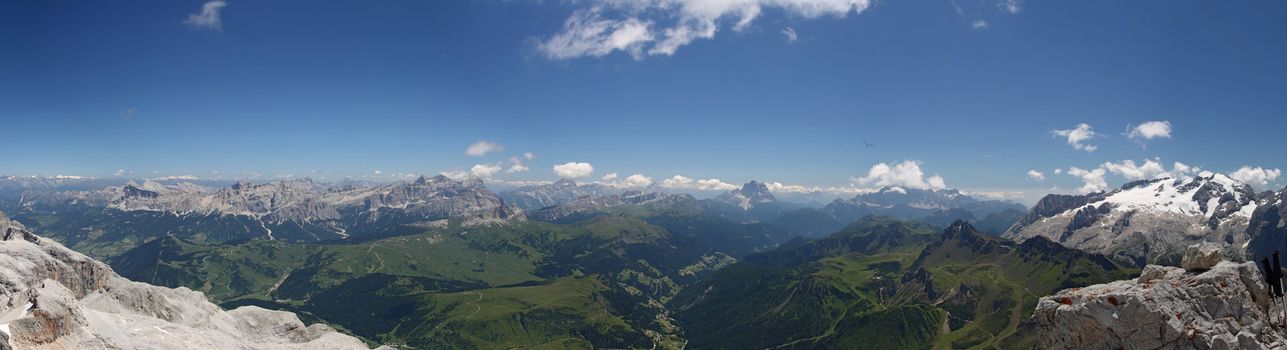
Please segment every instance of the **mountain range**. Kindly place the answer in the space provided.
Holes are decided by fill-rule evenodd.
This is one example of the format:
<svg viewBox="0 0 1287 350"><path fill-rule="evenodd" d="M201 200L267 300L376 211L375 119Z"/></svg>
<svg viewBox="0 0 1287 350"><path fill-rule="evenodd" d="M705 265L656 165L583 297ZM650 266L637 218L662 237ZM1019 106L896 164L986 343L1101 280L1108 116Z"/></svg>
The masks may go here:
<svg viewBox="0 0 1287 350"><path fill-rule="evenodd" d="M1082 195L1049 195L1039 201L1032 210L1012 226L1003 236L1015 240L1041 236L1064 245L1132 261L1141 266L1146 263L1178 264L1180 256L1187 245L1204 242L1218 243L1225 247L1226 255L1238 259L1250 256L1262 256L1270 249L1265 246L1282 247L1280 242L1263 233L1273 230L1271 209L1259 209L1270 206L1271 192L1257 194L1248 186L1221 174L1183 178L1167 178L1130 182L1112 191ZM1258 242L1253 248L1252 241Z"/></svg>
<svg viewBox="0 0 1287 350"><path fill-rule="evenodd" d="M1166 262L1190 242L1214 242L1237 259L1282 249L1283 192L1257 194L1236 180L1214 176L1140 181L1106 193L1048 196L1028 211L1016 203L978 199L954 190L922 190L891 186L815 208L780 200L757 180L708 199L651 188L629 190L565 181L492 193L477 179L455 180L440 176L389 184L325 184L304 180L211 185L179 182L141 181L97 188L29 188L1 206L17 210L16 219L107 262L123 278L168 288L186 288L224 309L285 311L272 322L318 323L366 343L412 348L835 348L1032 348L1040 340L1030 319L1039 298L1066 289L1133 277L1144 262ZM349 301L361 300L362 312L353 312Z"/></svg>
<svg viewBox="0 0 1287 350"><path fill-rule="evenodd" d="M175 235L200 242L219 243L253 239L264 239L309 242L393 236L416 231L416 227L446 224L446 220L457 220L467 226L498 224L526 219L523 210L506 203L484 187L480 179L453 180L443 175L381 185L322 185L307 179L287 180L257 184L239 181L221 189L186 183L168 185L153 181L87 190L29 190L22 193L12 212L15 217L74 248L98 257L110 257L158 236Z"/></svg>

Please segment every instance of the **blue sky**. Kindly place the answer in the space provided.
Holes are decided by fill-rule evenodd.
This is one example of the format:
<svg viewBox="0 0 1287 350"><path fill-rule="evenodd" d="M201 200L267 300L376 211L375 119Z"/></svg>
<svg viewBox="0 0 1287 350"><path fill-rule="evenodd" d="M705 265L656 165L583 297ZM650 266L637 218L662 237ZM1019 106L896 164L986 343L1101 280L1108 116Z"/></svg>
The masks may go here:
<svg viewBox="0 0 1287 350"><path fill-rule="evenodd" d="M39 175L236 177L284 175L330 177L481 171L496 182L557 179L553 166L570 162L591 163L593 172L563 172L591 182L611 173L644 175L658 184L679 174L693 182L671 181L675 187L695 187L702 178L735 184L754 179L810 187L868 188L879 184L930 185L935 174L949 187L991 192L1024 192L1027 200L1044 193L1095 189L1097 169L1108 186L1159 172L1138 169L1151 159L1176 176L1175 162L1232 175L1271 188L1281 188L1280 170L1287 162L1282 134L1287 98L1287 2L1098 1L1066 2L1005 1L699 0L612 2L560 1L215 1L160 0L127 2L9 1L0 4L0 113L5 146L0 148L0 174ZM1085 122L1096 135L1076 148L1054 131L1074 129ZM1166 132L1131 138L1129 128L1150 121L1166 121ZM466 147L483 139L505 147L478 157L465 154ZM529 170L509 174L511 156ZM1089 177L1066 175L1071 166L1085 170Z"/></svg>

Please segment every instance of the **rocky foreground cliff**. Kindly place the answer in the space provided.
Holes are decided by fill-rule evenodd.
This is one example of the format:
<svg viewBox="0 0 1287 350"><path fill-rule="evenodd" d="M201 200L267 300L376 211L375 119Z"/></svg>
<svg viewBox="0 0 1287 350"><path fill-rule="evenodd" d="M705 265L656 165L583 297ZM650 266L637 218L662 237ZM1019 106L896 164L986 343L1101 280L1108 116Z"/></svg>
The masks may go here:
<svg viewBox="0 0 1287 350"><path fill-rule="evenodd" d="M368 349L362 341L320 324L306 326L293 313L246 307L226 311L207 301L202 294L185 288L171 289L130 281L117 275L106 265L32 233L0 213L0 350L21 349Z"/></svg>
<svg viewBox="0 0 1287 350"><path fill-rule="evenodd" d="M1281 307L1268 296L1268 287L1260 270L1253 262L1239 264L1223 260L1218 245L1193 245L1184 256L1181 267L1147 266L1138 279L1069 289L1040 299L1033 316L1039 335L1039 349L1287 349L1287 331L1272 322L1281 323Z"/></svg>

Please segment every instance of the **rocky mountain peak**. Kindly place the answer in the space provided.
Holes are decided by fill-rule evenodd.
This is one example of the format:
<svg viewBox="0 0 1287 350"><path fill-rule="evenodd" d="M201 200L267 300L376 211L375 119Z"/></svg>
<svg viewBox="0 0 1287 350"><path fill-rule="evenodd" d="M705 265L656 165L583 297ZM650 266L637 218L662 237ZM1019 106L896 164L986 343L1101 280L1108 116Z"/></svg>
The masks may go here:
<svg viewBox="0 0 1287 350"><path fill-rule="evenodd" d="M772 195L767 186L763 183L753 180L752 180L745 184L744 184L740 190L742 194L753 197L765 197L772 198Z"/></svg>
<svg viewBox="0 0 1287 350"><path fill-rule="evenodd" d="M234 191L240 191L252 188L254 187L254 184L248 181L240 180L235 183L228 188L232 189Z"/></svg>
<svg viewBox="0 0 1287 350"><path fill-rule="evenodd" d="M776 202L775 198L764 183L753 180L743 185L740 189L731 190L715 198L716 201L737 207L743 210L751 210L759 204L772 203Z"/></svg>

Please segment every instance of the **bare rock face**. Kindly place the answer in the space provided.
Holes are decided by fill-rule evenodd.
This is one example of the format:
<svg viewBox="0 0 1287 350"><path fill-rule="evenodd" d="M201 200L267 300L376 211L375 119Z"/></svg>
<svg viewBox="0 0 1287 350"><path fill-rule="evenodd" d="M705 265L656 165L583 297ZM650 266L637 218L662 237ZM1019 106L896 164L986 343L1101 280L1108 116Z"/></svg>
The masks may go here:
<svg viewBox="0 0 1287 350"><path fill-rule="evenodd" d="M1268 296L1268 289L1255 263L1239 264L1227 261L1218 263L1201 273L1189 272L1182 268L1148 265L1140 278L1066 290L1040 299L1033 316L1039 335L1039 349L1281 349L1287 346L1287 333L1271 325L1269 317L1281 311ZM1207 254L1197 257L1195 266L1204 265L1212 255Z"/></svg>
<svg viewBox="0 0 1287 350"><path fill-rule="evenodd" d="M368 349L359 339L338 332L324 325L305 326L293 313L268 310L251 306L226 311L207 301L202 293L183 288L171 289L130 281L118 276L106 265L32 233L0 214L0 349Z"/></svg>
<svg viewBox="0 0 1287 350"><path fill-rule="evenodd" d="M1199 272L1208 270L1216 265L1223 260L1222 247L1216 244L1210 243L1203 243L1191 245L1182 257L1181 267L1190 272Z"/></svg>

